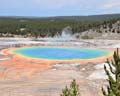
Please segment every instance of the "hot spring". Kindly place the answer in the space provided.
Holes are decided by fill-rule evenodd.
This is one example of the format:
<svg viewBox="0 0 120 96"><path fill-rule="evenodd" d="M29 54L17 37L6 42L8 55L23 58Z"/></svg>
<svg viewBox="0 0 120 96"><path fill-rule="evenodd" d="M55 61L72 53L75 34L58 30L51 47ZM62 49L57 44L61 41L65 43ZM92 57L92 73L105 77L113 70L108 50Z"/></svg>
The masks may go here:
<svg viewBox="0 0 120 96"><path fill-rule="evenodd" d="M99 58L110 55L111 52L106 50L96 49L87 49L71 48L56 48L52 47L54 48L50 47L32 47L30 48L21 48L14 50L14 53L17 54L31 58L39 59L52 60L83 60L92 59Z"/></svg>

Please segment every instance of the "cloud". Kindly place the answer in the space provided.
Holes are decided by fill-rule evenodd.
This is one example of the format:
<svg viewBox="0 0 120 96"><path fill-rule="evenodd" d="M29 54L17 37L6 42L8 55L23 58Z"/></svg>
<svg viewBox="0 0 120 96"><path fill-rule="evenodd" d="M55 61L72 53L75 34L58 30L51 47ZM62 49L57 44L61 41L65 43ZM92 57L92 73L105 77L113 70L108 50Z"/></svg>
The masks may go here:
<svg viewBox="0 0 120 96"><path fill-rule="evenodd" d="M8 14L14 14L12 13L19 15L19 14L26 15L57 15L82 15L86 14L84 15L94 14L98 14L110 12L120 12L118 9L120 8L120 4L119 0L0 0L0 14L6 14L10 13Z"/></svg>
<svg viewBox="0 0 120 96"><path fill-rule="evenodd" d="M60 9L68 7L79 8L83 7L84 8L93 6L93 4L96 3L98 2L99 4L99 1L96 2L96 0L86 0L88 1L84 0L0 0L0 7L4 7L5 9L5 7L10 8L21 8L25 9L28 8L32 8L47 9ZM94 5L95 6L97 4Z"/></svg>
<svg viewBox="0 0 120 96"><path fill-rule="evenodd" d="M73 6L77 5L80 1L81 0L68 0L70 1L66 0L51 0L53 1L49 0L41 0L43 1L39 0L36 0L36 4L37 2L36 6L37 4L40 8L44 8L47 9L45 8L49 9L47 8L52 9L58 9L66 7Z"/></svg>
<svg viewBox="0 0 120 96"><path fill-rule="evenodd" d="M106 3L103 5L103 9L113 9L120 8L120 4L119 0L110 0L110 1Z"/></svg>
<svg viewBox="0 0 120 96"><path fill-rule="evenodd" d="M0 7L5 7L14 8L12 7L16 8L20 8L24 7L24 9L27 8L37 8L35 7L43 9L48 9L48 8L52 9L55 8L53 9L62 8L66 6L72 6L76 5L81 1L83 0L0 0Z"/></svg>

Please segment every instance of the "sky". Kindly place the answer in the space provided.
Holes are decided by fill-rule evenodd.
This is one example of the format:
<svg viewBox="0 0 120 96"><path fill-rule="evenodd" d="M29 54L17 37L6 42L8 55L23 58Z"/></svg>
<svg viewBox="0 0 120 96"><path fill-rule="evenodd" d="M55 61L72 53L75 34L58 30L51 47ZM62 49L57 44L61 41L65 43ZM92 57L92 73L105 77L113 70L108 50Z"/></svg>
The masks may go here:
<svg viewBox="0 0 120 96"><path fill-rule="evenodd" d="M120 0L0 0L0 16L35 16L40 17L57 16L67 16L90 15L106 14L119 13L120 13Z"/></svg>

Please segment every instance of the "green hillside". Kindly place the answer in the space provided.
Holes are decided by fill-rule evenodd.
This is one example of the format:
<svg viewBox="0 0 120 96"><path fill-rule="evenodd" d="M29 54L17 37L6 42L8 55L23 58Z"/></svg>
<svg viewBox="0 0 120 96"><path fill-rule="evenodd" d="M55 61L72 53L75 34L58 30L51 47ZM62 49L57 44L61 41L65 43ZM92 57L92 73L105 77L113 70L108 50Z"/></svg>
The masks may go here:
<svg viewBox="0 0 120 96"><path fill-rule="evenodd" d="M9 37L16 35L21 35L26 37L31 36L40 37L51 36L55 36L57 32L57 34L61 34L62 29L67 26L70 26L72 28L73 32L73 34L75 33L79 33L87 30L93 28L97 28L101 25L108 23L113 23L120 19L120 14L108 14L104 15L100 15L84 16L67 16L49 17L31 17L13 16L3 17L5 16L0 17L0 35L1 37L6 36L11 36Z"/></svg>

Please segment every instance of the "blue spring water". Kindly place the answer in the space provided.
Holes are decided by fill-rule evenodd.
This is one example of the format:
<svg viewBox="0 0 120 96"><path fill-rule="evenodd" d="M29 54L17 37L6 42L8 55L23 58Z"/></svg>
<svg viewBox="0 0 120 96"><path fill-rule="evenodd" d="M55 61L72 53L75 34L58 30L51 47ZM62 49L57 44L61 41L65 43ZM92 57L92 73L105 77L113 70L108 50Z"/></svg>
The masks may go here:
<svg viewBox="0 0 120 96"><path fill-rule="evenodd" d="M32 47L30 48L22 48L15 50L14 49L14 53L22 55L27 57L41 59L56 60L78 60L85 59L83 60L90 59L98 58L109 55L111 53L108 51L96 49L85 49L69 48L44 48L36 47Z"/></svg>

